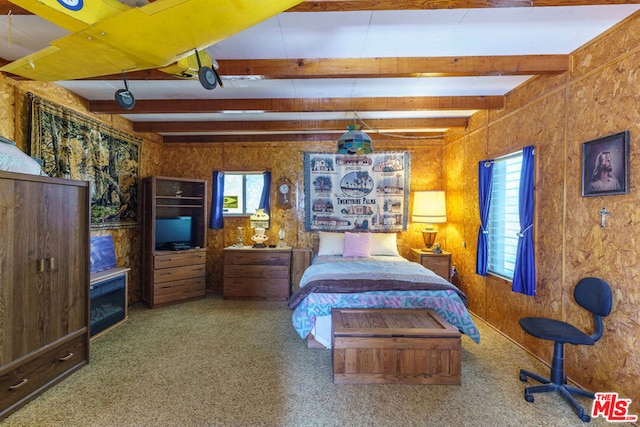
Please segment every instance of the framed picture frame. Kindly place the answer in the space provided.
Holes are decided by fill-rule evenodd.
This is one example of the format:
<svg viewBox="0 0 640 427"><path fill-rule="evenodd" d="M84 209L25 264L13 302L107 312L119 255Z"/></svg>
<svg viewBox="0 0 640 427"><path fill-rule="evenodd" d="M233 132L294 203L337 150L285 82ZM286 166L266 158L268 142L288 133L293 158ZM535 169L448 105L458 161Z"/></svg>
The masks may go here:
<svg viewBox="0 0 640 427"><path fill-rule="evenodd" d="M629 130L582 143L582 196L593 196L627 194L629 190L629 156L630 136Z"/></svg>

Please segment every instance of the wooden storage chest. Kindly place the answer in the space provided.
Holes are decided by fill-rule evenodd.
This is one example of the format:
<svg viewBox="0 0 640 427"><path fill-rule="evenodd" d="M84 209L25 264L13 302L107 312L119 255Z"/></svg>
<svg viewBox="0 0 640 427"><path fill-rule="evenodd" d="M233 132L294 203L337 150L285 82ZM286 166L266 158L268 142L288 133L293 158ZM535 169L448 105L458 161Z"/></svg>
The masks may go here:
<svg viewBox="0 0 640 427"><path fill-rule="evenodd" d="M423 384L450 384L459 385L461 381L461 334L457 329L448 323L435 311L427 309L332 309L332 352L334 383L342 384L397 383Z"/></svg>

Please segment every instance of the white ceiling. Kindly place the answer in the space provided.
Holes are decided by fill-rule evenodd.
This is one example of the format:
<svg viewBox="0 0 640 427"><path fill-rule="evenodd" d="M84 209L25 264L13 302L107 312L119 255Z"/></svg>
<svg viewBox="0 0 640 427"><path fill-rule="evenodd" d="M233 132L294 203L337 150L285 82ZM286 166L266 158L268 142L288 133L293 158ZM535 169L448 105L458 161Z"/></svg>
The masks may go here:
<svg viewBox="0 0 640 427"><path fill-rule="evenodd" d="M630 5L424 10L326 12L285 12L208 48L211 57L221 60L235 60L322 58L361 58L568 54L638 10L640 5ZM298 79L247 79L226 75L222 66L219 70L225 87L209 91L202 88L197 80L129 80L129 88L138 100L174 99L332 98L367 97L503 96L532 76L356 78ZM48 42L66 34L63 30L35 16L1 16L0 21L0 57L10 61L46 46ZM205 113L135 114L123 111L123 116L133 121L158 122L179 121L330 120L353 120L354 111L322 112L275 112L235 111L226 113ZM113 100L114 92L124 86L120 80L80 80L59 82L64 87L89 100ZM364 120L382 118L467 117L476 110L386 111L376 112L358 111L357 115Z"/></svg>

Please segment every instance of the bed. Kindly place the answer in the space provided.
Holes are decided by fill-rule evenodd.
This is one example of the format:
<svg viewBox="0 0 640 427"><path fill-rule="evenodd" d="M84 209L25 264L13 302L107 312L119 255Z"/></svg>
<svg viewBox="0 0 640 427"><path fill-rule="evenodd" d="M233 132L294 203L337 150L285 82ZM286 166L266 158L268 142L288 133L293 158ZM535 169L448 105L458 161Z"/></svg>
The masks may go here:
<svg viewBox="0 0 640 427"><path fill-rule="evenodd" d="M332 233L320 232L319 248L311 264L305 271L300 282L300 288L290 297L289 306L293 311L292 320L294 328L301 338L309 338L327 348L331 347L331 308L432 308L446 320L477 343L481 342L479 332L466 308L467 296L452 284L420 264L408 261L398 254L394 233ZM353 241L350 234L360 235L356 239L369 240L368 245Z"/></svg>

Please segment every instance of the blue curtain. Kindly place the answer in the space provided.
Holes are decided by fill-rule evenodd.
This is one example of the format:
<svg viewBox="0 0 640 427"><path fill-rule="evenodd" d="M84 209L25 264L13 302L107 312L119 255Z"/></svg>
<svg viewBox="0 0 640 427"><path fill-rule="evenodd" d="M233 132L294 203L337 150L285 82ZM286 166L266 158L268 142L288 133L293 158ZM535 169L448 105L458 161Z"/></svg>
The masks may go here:
<svg viewBox="0 0 640 427"><path fill-rule="evenodd" d="M476 269L476 274L483 276L487 276L488 262L488 221L491 202L493 163L492 159L479 162L478 169L478 183L479 201L480 227L478 231Z"/></svg>
<svg viewBox="0 0 640 427"><path fill-rule="evenodd" d="M270 194L271 176L271 172L267 171L263 173L264 180L263 189L261 196L260 202L258 207L263 209L270 217Z"/></svg>
<svg viewBox="0 0 640 427"><path fill-rule="evenodd" d="M214 171L212 179L212 192L210 212L209 228L214 229L221 229L224 227L223 214L224 184L224 172Z"/></svg>
<svg viewBox="0 0 640 427"><path fill-rule="evenodd" d="M534 194L534 146L528 146L523 149L523 155L520 181L519 204L519 216L520 228L512 288L513 292L518 292L530 296L536 295L536 278L533 236Z"/></svg>

